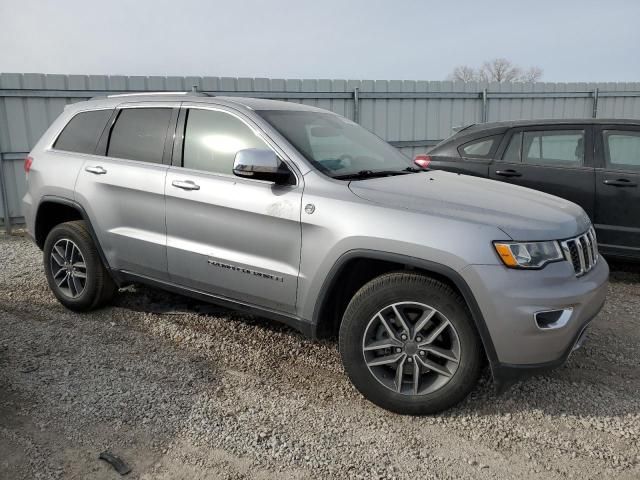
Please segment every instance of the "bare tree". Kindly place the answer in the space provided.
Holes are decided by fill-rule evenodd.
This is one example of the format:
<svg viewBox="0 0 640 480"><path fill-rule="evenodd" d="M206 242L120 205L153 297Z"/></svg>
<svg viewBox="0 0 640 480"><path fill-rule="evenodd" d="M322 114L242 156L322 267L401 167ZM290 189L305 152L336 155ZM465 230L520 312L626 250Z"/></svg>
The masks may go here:
<svg viewBox="0 0 640 480"><path fill-rule="evenodd" d="M521 80L519 81L526 82L535 82L539 81L543 74L543 70L539 67L531 67L527 70L521 74Z"/></svg>
<svg viewBox="0 0 640 480"><path fill-rule="evenodd" d="M466 66L457 66L448 77L449 80L456 81L469 82L474 81L478 78L475 71L472 67Z"/></svg>
<svg viewBox="0 0 640 480"><path fill-rule="evenodd" d="M504 58L497 58L490 61L487 61L483 63L479 70L479 76L482 81L507 82L515 82L522 74L521 69L510 61Z"/></svg>
<svg viewBox="0 0 640 480"><path fill-rule="evenodd" d="M524 70L509 60L504 58L497 58L484 63L477 69L467 66L457 66L447 78L451 80L467 82L471 81L494 82L534 82L540 80L543 73L542 69L534 66Z"/></svg>

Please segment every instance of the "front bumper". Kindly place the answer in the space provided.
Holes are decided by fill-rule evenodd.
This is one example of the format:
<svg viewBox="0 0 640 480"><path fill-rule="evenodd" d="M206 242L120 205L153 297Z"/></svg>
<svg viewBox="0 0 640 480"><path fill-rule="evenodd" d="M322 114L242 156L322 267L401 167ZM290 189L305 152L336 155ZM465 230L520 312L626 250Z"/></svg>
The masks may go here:
<svg viewBox="0 0 640 480"><path fill-rule="evenodd" d="M484 319L496 358L491 359L494 378L557 366L564 363L590 321L598 314L604 303L607 290L609 267L601 255L595 267L582 277L576 277L570 262L556 262L536 271L509 269L500 265L470 265L460 272L472 291ZM544 311L573 308L570 319L560 328L542 329L535 320L535 314Z"/></svg>

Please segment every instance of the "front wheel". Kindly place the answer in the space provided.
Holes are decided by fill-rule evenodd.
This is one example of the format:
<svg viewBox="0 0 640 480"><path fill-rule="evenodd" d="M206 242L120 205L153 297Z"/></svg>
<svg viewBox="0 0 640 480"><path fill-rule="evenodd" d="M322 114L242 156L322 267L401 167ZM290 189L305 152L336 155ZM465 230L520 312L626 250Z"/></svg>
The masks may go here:
<svg viewBox="0 0 640 480"><path fill-rule="evenodd" d="M114 295L117 289L107 270L103 266L96 247L83 221L73 221L60 224L53 228L46 238L44 249L44 269L48 283L54 295L66 307L75 311L87 311L98 307L109 301Z"/></svg>
<svg viewBox="0 0 640 480"><path fill-rule="evenodd" d="M424 275L404 272L397 272L380 276L366 284L356 293L346 309L340 329L339 346L345 370L355 386L366 398L382 408L401 414L430 414L449 408L465 398L477 382L482 364L481 344L464 301L450 286Z"/></svg>

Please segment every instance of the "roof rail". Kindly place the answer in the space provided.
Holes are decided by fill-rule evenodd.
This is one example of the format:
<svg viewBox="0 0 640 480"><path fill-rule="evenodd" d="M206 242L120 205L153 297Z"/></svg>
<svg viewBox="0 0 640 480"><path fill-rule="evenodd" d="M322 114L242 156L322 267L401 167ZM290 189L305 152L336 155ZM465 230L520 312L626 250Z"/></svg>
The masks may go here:
<svg viewBox="0 0 640 480"><path fill-rule="evenodd" d="M170 91L148 92L142 91L138 92L126 93L107 95L107 98L115 98L135 96L158 96L173 95L196 96L205 96L207 97L212 96L204 92L193 90L188 92L180 91Z"/></svg>

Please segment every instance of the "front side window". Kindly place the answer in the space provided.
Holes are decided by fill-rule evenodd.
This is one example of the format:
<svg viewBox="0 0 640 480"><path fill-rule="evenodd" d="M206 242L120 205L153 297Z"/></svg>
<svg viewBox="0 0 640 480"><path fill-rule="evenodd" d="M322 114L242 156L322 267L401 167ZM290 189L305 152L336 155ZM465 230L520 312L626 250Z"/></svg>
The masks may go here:
<svg viewBox="0 0 640 480"><path fill-rule="evenodd" d="M127 108L121 110L115 124L112 129L106 154L111 157L135 160L153 163L162 163L166 137L171 115L171 108Z"/></svg>
<svg viewBox="0 0 640 480"><path fill-rule="evenodd" d="M397 171L401 172L412 166L412 162L393 147L354 122L335 114L320 112L293 110L265 110L257 112L281 134L313 165L324 174L335 178L346 177L363 172Z"/></svg>
<svg viewBox="0 0 640 480"><path fill-rule="evenodd" d="M584 160L584 141L585 135L584 130L552 130L548 131L529 131L523 133L522 144L522 160L524 163L560 166L565 166L569 167L582 165Z"/></svg>
<svg viewBox="0 0 640 480"><path fill-rule="evenodd" d="M469 157L488 157L496 140L496 137L489 137L470 142L463 145L459 147L459 151L462 156Z"/></svg>
<svg viewBox="0 0 640 480"><path fill-rule="evenodd" d="M616 169L627 169L640 170L640 131L624 131L606 130L603 132L606 154L606 162L608 167Z"/></svg>
<svg viewBox="0 0 640 480"><path fill-rule="evenodd" d="M251 148L268 149L267 143L242 121L230 114L220 111L200 109L190 109L187 114L183 151L183 167L193 169L217 173L232 175L235 156L238 151Z"/></svg>
<svg viewBox="0 0 640 480"><path fill-rule="evenodd" d="M76 114L65 127L54 144L53 148L66 151L89 154L93 154L99 138L102 133L113 110L100 110L83 112Z"/></svg>

